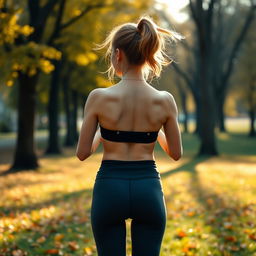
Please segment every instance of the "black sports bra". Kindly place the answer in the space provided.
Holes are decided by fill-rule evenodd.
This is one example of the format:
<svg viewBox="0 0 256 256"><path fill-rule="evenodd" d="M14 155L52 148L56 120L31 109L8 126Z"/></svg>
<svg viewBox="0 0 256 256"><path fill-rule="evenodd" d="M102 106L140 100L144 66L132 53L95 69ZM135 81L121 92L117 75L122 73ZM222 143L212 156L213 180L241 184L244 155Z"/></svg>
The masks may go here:
<svg viewBox="0 0 256 256"><path fill-rule="evenodd" d="M119 142L124 142L143 143L151 143L157 140L158 135L158 131L145 132L139 131L127 131L113 130L107 129L103 127L100 125L101 136L105 139L110 141Z"/></svg>

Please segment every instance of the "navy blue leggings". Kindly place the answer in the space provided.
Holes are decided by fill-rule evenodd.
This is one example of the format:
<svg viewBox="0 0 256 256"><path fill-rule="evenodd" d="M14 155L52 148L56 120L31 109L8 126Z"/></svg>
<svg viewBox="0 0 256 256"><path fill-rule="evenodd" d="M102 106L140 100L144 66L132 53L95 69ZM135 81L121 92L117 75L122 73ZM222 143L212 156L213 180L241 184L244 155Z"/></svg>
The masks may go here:
<svg viewBox="0 0 256 256"><path fill-rule="evenodd" d="M158 171L154 160L122 161L124 160L102 160L100 168L97 174L93 189L93 195L91 209L91 220L92 228L97 250L98 256L126 256L126 219L131 219L131 230L132 256L159 256L166 223L166 208L160 175Z"/></svg>

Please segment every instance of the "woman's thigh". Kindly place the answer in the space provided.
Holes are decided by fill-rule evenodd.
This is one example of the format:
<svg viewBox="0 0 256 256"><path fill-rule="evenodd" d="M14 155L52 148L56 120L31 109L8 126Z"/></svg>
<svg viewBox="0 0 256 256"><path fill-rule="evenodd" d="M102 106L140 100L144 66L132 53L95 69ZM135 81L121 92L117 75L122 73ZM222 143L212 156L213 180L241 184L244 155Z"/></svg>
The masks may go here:
<svg viewBox="0 0 256 256"><path fill-rule="evenodd" d="M165 230L166 222L166 208L164 196L162 188L161 180L154 178L145 179L133 180L131 184L131 206L132 218L131 227L132 249L133 255L146 256L159 256L162 241Z"/></svg>
<svg viewBox="0 0 256 256"><path fill-rule="evenodd" d="M111 179L100 179L96 180L94 185L91 209L91 221L93 233L97 249L98 256L125 256L126 250L126 225L125 220L128 212L129 202L128 203L129 198L128 191L129 183L127 180Z"/></svg>

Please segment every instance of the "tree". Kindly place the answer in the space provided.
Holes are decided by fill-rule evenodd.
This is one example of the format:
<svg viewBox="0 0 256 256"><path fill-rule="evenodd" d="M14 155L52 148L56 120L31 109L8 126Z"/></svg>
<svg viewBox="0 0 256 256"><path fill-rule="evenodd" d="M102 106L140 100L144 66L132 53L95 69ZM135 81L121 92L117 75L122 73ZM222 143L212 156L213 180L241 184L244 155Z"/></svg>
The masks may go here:
<svg viewBox="0 0 256 256"><path fill-rule="evenodd" d="M39 1L30 1L27 2L27 6L23 6L24 2L21 3L14 1L7 5L7 1L1 3L1 17L4 21L5 29L1 29L1 35L3 48L0 54L5 55L7 75L7 85L13 85L13 81L16 77L18 81L18 128L16 145L13 165L10 167L9 172L12 172L24 169L33 169L38 167L38 163L34 145L34 128L36 101L36 86L39 76L40 70L47 73L51 72L54 68L49 59L58 59L62 56L58 51L41 43L42 38L47 21L51 12L57 3L57 1L51 0L47 1L44 5L40 5ZM25 16L20 15L28 11L28 25L20 26L17 22ZM9 37L5 36L9 33Z"/></svg>
<svg viewBox="0 0 256 256"><path fill-rule="evenodd" d="M66 13L65 18L64 15L65 8L72 10L74 2L70 3L70 6L65 7L67 3L63 0L62 13L59 15L58 24L57 19L52 34L49 38L49 43L62 52L66 59L66 64L70 67L74 67L74 62L76 63L75 68L69 69L69 77L71 69L73 73L81 65L84 69L88 69L89 64L94 62L99 58L92 51L92 42L99 38L99 30L96 29L100 26L104 27L101 32L106 32L107 28L111 29L115 21L124 22L125 18L130 21L134 17L138 16L142 10L150 6L150 1L140 1L139 4L135 2L126 0L116 3L108 2L112 5L107 5L103 1L96 4L88 3L83 12L76 7L80 17L75 19L69 14L73 11ZM49 106L48 108L49 122L49 138L48 147L45 153L60 153L58 137L58 104L59 100L58 98L59 84L61 80L61 73L64 69L64 57L60 60L55 62L55 69L52 75ZM64 81L65 89L69 88L72 93L73 104L72 108L74 111L72 117L69 117L70 111L67 102L65 103L68 126L68 134L67 132L68 143L73 143L77 136L77 132L72 127L76 128L76 118L77 95L76 90L73 90L68 84L70 79ZM69 26L65 26L65 34L57 31L62 27L62 20L74 20L74 23L68 22ZM89 73L84 70L80 77L84 77L82 81L85 82L85 75ZM65 100L69 100L69 92L64 92L64 96ZM126 13L132 12L125 17L120 10L126 10ZM102 18L95 20L95 15L98 15L102 13ZM97 87L97 82L93 84ZM73 79L71 84L75 83Z"/></svg>
<svg viewBox="0 0 256 256"><path fill-rule="evenodd" d="M246 109L247 109L250 120L250 130L248 135L251 137L256 136L255 126L256 104L256 68L255 70L256 63L255 58L251 58L256 55L256 39L255 34L252 28L251 28L247 36L240 55L239 58L239 65L237 65L236 73L235 77L237 84L236 88L239 92L240 97L244 104Z"/></svg>
<svg viewBox="0 0 256 256"><path fill-rule="evenodd" d="M61 60L60 62L62 44L59 40L62 36L62 31L68 29L78 22L86 14L93 9L108 5L114 6L118 9L123 3L132 4L138 6L142 4L124 0L117 3L113 1L100 1L92 3L91 1L75 1L69 2L68 11L65 12L67 0L47 0L43 2L30 0L24 1L14 1L7 5L7 1L1 2L1 12L8 13L8 15L1 15L1 19L7 22L3 23L8 29L2 29L0 39L6 38L2 46L0 54L7 60L7 64L3 72L6 76L7 85L11 86L16 78L18 82L18 131L17 142L15 151L14 162L9 171L11 172L26 169L35 169L39 166L38 163L34 145L34 134L36 103L36 93L39 77L41 71L48 73L55 71L52 77L51 96L49 109L50 117L50 135L49 144L53 145L55 141L58 147L58 120L58 106L58 93L58 89ZM14 37L13 44L7 41ZM53 152L51 146L49 145L48 152ZM77 92L73 92L74 100ZM28 24L22 26L17 23Z"/></svg>
<svg viewBox="0 0 256 256"><path fill-rule="evenodd" d="M216 146L215 131L215 126L218 119L222 122L223 118L218 118L223 112L223 107L229 81L231 75L234 69L235 60L254 17L256 6L255 2L251 1L251 6L247 8L248 10L240 29L235 28L237 32L231 43L225 46L224 42L231 39L231 36L227 37L227 31L222 28L228 29L230 36L230 26L227 26L227 19L223 19L224 16L228 16L228 9L230 12L230 7L224 1L218 0L205 1L201 0L189 0L189 6L190 14L195 26L195 36L193 46L191 47L185 43L183 45L192 52L194 56L193 67L189 68L194 72L187 73L178 65L174 63L175 70L183 77L194 96L197 112L197 126L198 132L201 142L200 149L198 155L214 155L218 154ZM216 106L220 106L218 111Z"/></svg>

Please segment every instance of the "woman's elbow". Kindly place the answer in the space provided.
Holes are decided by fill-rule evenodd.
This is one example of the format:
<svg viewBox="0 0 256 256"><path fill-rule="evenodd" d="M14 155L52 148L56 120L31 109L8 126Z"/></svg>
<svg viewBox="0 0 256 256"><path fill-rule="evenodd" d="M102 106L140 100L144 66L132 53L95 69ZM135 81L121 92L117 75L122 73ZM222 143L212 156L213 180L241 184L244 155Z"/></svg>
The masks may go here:
<svg viewBox="0 0 256 256"><path fill-rule="evenodd" d="M83 161L88 158L91 154L92 153L88 153L76 152L76 154L77 158L81 161Z"/></svg>
<svg viewBox="0 0 256 256"><path fill-rule="evenodd" d="M183 155L180 154L176 154L178 155L173 155L172 158L173 160L178 161L181 157Z"/></svg>
<svg viewBox="0 0 256 256"><path fill-rule="evenodd" d="M181 158L183 154L183 150L181 148L181 150L177 152L173 152L169 153L169 155L173 160L177 161Z"/></svg>

